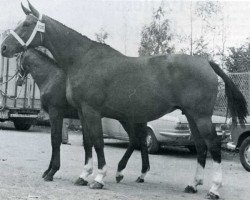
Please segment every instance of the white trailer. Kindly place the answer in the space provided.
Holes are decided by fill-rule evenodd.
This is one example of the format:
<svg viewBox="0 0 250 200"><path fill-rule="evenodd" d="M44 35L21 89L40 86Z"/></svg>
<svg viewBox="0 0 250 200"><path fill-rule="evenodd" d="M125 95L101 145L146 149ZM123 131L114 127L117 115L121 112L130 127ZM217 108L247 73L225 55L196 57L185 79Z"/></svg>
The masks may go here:
<svg viewBox="0 0 250 200"><path fill-rule="evenodd" d="M32 124L35 124L39 113L41 108L40 103L40 92L37 86L34 81L30 75L28 75L22 86L17 86L16 79L17 81L17 77L13 77L16 73L18 61L14 58L9 59L1 56L0 61L0 122L7 121L13 121L16 129L21 130L28 130ZM1 35L3 39L6 32Z"/></svg>

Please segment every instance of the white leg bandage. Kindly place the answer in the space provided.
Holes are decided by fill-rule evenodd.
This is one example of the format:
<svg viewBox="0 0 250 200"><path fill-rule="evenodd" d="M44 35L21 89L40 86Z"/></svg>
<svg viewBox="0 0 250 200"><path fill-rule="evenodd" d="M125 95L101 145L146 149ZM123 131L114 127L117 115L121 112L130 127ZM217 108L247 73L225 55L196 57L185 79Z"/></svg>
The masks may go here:
<svg viewBox="0 0 250 200"><path fill-rule="evenodd" d="M222 186L222 171L221 164L216 162L213 162L213 173L212 186L210 190L210 192L211 192L219 196L219 193L218 189Z"/></svg>
<svg viewBox="0 0 250 200"><path fill-rule="evenodd" d="M200 185L204 184L203 183L204 173L204 168L197 162L196 170L194 178L191 184L190 185L194 187L195 190L197 190L197 186Z"/></svg>
<svg viewBox="0 0 250 200"><path fill-rule="evenodd" d="M90 175L93 173L93 160L91 157L88 161L88 162L84 167L82 172L80 176L80 178L85 179Z"/></svg>
<svg viewBox="0 0 250 200"><path fill-rule="evenodd" d="M143 179L144 179L147 174L147 172L143 173L141 173L140 178Z"/></svg>
<svg viewBox="0 0 250 200"><path fill-rule="evenodd" d="M121 172L117 171L116 173L116 177L123 176L123 170L119 171Z"/></svg>
<svg viewBox="0 0 250 200"><path fill-rule="evenodd" d="M104 185L104 181L103 180L107 173L107 169L106 165L101 169L102 170L98 169L98 173L95 179L95 181L102 184L103 185Z"/></svg>

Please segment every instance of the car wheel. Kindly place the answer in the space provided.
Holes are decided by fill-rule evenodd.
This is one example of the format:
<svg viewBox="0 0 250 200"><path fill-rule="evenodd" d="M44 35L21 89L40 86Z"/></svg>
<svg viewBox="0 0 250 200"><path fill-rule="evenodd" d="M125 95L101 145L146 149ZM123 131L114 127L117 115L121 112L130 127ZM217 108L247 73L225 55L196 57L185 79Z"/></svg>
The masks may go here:
<svg viewBox="0 0 250 200"><path fill-rule="evenodd" d="M21 119L17 119L13 121L14 123L15 128L18 130L28 130L31 126L31 124L27 123L25 120Z"/></svg>
<svg viewBox="0 0 250 200"><path fill-rule="evenodd" d="M191 154L196 154L197 152L196 147L194 146L187 146L187 147L189 150Z"/></svg>
<svg viewBox="0 0 250 200"><path fill-rule="evenodd" d="M147 131L146 143L147 145L149 154L154 154L158 152L159 148L159 144L155 136L153 131L151 130L153 129L148 128Z"/></svg>
<svg viewBox="0 0 250 200"><path fill-rule="evenodd" d="M250 172L250 137L247 137L242 143L239 150L240 158L241 163L246 170Z"/></svg>

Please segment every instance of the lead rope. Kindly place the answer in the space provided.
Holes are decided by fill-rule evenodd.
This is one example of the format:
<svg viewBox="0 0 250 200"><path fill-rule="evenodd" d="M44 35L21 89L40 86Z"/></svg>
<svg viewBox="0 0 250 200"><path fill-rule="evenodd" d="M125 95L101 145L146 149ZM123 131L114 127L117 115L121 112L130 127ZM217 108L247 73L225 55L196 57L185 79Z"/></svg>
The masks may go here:
<svg viewBox="0 0 250 200"><path fill-rule="evenodd" d="M7 83L13 79L15 77L17 77L15 76L19 73L18 70L17 70L15 74L9 79L4 82L0 83L0 85L6 84ZM24 53L19 53L16 59L17 60L17 64L21 66L21 58L23 54Z"/></svg>
<svg viewBox="0 0 250 200"><path fill-rule="evenodd" d="M6 83L10 81L15 77L17 77L15 76L19 73L18 72L17 70L16 72L11 78L6 81L2 83L0 83L0 85L6 84Z"/></svg>
<svg viewBox="0 0 250 200"><path fill-rule="evenodd" d="M4 91L0 90L0 92L3 96L9 98L7 99L16 100L18 98L19 98L20 95L22 91L23 87L21 87L21 89L16 97L14 98L10 96L6 93ZM0 83L0 85L2 85L7 83L13 79L15 77L16 77L19 72L18 69L15 74L9 79L6 81L2 83ZM17 61L18 65L21 65L21 58L23 54L24 53L20 53L17 57ZM0 110L0 111L3 110L4 110L5 106L5 104Z"/></svg>
<svg viewBox="0 0 250 200"><path fill-rule="evenodd" d="M0 93L2 93L2 95L6 95L4 96L12 100L17 100L15 99L19 98L20 95L23 88L22 86L21 89L16 97L14 98L10 96L6 93L1 90L0 89Z"/></svg>
<svg viewBox="0 0 250 200"><path fill-rule="evenodd" d="M20 95L22 91L23 87L21 87L21 89L16 97L14 98L10 96L1 90L0 91L0 92L3 96L9 98L7 99L16 100L18 98L19 98ZM4 104L4 106L0 108L0 111L4 110L6 106Z"/></svg>

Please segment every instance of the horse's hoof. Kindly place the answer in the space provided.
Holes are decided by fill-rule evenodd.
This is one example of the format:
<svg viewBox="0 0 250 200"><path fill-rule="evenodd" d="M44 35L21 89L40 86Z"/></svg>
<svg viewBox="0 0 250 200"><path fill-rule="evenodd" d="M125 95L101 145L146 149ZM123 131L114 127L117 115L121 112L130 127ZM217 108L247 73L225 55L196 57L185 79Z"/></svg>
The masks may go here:
<svg viewBox="0 0 250 200"><path fill-rule="evenodd" d="M116 176L116 182L119 183L120 183L120 181L125 177L122 175L118 175L120 176Z"/></svg>
<svg viewBox="0 0 250 200"><path fill-rule="evenodd" d="M221 198L218 196L220 195L217 195L211 192L207 193L207 194L205 198L208 199L213 199L213 200Z"/></svg>
<svg viewBox="0 0 250 200"><path fill-rule="evenodd" d="M194 193L192 194L197 193L197 191L193 186L189 186L189 185L185 188L184 192L187 193Z"/></svg>
<svg viewBox="0 0 250 200"><path fill-rule="evenodd" d="M43 173L42 178L45 178L49 172L50 170L49 169L47 170Z"/></svg>
<svg viewBox="0 0 250 200"><path fill-rule="evenodd" d="M75 185L82 186L87 186L88 185L88 181L85 180L81 178L78 178L76 182L75 181Z"/></svg>
<svg viewBox="0 0 250 200"><path fill-rule="evenodd" d="M44 180L48 182L53 181L53 176L46 175L44 178Z"/></svg>
<svg viewBox="0 0 250 200"><path fill-rule="evenodd" d="M93 181L95 182L91 183L89 187L91 188L89 189L102 189L104 185L96 181Z"/></svg>
<svg viewBox="0 0 250 200"><path fill-rule="evenodd" d="M143 183L144 181L145 180L140 177L138 177L136 181L138 183Z"/></svg>

